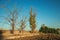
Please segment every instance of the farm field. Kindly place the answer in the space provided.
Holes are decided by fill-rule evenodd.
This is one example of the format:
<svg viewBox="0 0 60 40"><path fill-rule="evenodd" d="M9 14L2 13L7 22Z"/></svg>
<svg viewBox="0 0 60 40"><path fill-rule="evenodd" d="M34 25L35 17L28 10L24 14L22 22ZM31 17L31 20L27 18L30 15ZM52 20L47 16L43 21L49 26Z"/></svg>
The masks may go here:
<svg viewBox="0 0 60 40"><path fill-rule="evenodd" d="M5 35L5 37L1 36L3 37L0 36L0 39L3 40L60 40L60 35L56 34L52 34L48 33L50 34L38 33L28 33L26 34L17 34L11 35L11 34L8 36Z"/></svg>

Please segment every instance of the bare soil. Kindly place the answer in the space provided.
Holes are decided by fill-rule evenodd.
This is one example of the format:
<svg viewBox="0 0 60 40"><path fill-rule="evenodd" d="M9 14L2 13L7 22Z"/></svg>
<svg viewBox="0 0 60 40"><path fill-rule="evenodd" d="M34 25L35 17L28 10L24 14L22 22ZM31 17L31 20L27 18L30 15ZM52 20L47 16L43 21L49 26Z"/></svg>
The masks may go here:
<svg viewBox="0 0 60 40"><path fill-rule="evenodd" d="M13 39L5 39L8 40L60 40L60 35L56 34L42 34L38 35L30 36L26 37L22 37Z"/></svg>

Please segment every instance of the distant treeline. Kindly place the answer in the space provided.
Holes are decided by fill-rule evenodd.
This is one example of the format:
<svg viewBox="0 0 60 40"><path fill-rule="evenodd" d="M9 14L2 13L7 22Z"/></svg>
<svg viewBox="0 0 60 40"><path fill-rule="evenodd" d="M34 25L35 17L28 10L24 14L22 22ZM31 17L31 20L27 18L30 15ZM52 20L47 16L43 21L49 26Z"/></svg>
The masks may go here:
<svg viewBox="0 0 60 40"><path fill-rule="evenodd" d="M43 24L40 29L39 32L48 33L60 34L59 33L60 29L56 28L58 29L52 28L50 28L46 26Z"/></svg>

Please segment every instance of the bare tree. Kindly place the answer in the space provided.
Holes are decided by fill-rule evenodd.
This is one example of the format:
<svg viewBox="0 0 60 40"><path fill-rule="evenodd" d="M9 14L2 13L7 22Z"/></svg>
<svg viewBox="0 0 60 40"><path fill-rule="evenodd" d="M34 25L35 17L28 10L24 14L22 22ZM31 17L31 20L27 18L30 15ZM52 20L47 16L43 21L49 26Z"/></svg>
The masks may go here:
<svg viewBox="0 0 60 40"><path fill-rule="evenodd" d="M19 26L20 28L20 32L23 32L25 27L26 27L26 23L27 21L25 16L24 18L20 20L20 26Z"/></svg>
<svg viewBox="0 0 60 40"><path fill-rule="evenodd" d="M3 5L4 6L0 6L1 7L6 9L6 12L7 10L10 14L6 17L3 16L3 17L8 23L9 25L10 23L11 29L12 27L11 33L14 33L14 27L15 27L18 16L18 14L17 9L12 10L14 11L9 10L9 8L7 8L7 7Z"/></svg>
<svg viewBox="0 0 60 40"><path fill-rule="evenodd" d="M34 31L36 27L36 21L35 17L36 19L36 14L32 14L32 9L31 7L30 14L30 18L29 23L30 21L30 26L32 30L31 32L35 32Z"/></svg>
<svg viewBox="0 0 60 40"><path fill-rule="evenodd" d="M22 9L22 8L21 6L18 10L17 8L16 4L17 6L17 2L15 2L13 6L14 10L13 11L11 7L11 11L8 7L7 8L5 4L1 4L0 7L1 8L5 9L5 11L9 12L9 15L3 16L2 18L6 20L7 24L9 24L11 27L11 33L14 33L14 29L17 28L18 23L17 19L18 21L18 16L20 16L19 13ZM7 0L7 2L6 0L7 4L10 4L11 0ZM7 16L7 17L6 18L6 16Z"/></svg>
<svg viewBox="0 0 60 40"><path fill-rule="evenodd" d="M17 10L14 10L13 13L11 13L10 23L12 28L12 32L11 33L15 32L14 31L14 27L16 26L17 14Z"/></svg>

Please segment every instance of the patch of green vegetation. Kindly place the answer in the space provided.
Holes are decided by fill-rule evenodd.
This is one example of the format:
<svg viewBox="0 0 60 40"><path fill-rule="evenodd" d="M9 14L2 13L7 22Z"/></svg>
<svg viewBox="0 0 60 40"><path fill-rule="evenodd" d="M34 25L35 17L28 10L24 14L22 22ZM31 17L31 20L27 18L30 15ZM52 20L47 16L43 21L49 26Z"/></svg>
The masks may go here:
<svg viewBox="0 0 60 40"><path fill-rule="evenodd" d="M39 31L45 33L50 33L59 34L59 31L57 29L53 28L49 28L43 24L40 29Z"/></svg>

